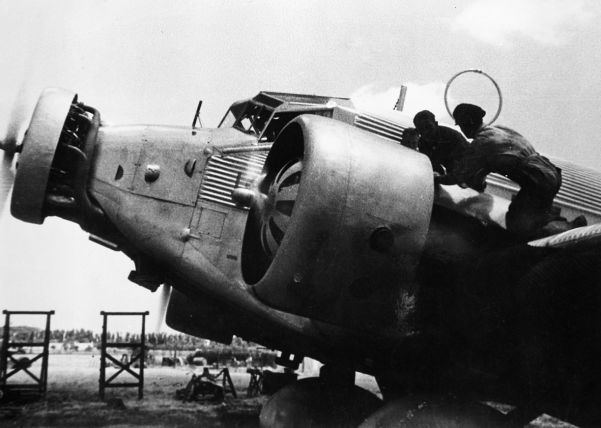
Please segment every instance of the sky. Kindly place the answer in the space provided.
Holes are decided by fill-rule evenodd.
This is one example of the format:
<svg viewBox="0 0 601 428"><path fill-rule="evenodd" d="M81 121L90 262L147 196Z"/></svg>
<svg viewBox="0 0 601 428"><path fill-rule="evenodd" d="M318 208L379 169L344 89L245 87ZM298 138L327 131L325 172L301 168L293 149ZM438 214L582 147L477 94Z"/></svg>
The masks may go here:
<svg viewBox="0 0 601 428"><path fill-rule="evenodd" d="M359 107L391 116L402 83L408 87L405 112L410 114L430 108L441 122L451 122L444 106L445 85L456 73L468 69L481 69L497 81L502 93L502 107L497 123L512 127L527 137L540 152L601 169L601 121L596 118L601 111L601 4L593 0L475 0L305 1L206 0L186 1L66 1L0 0L0 135L4 134L10 117L29 117L41 90L52 85L77 92L81 101L98 109L106 123L190 125L199 99L203 99L202 121L205 126L216 126L232 101L251 97L264 90L351 97ZM124 256L87 241L87 235L77 225L51 217L40 226L20 222L10 217L6 203L0 214L0 310L55 310L52 327L101 329L100 311L151 311L149 325L155 325L159 297L126 280L133 263ZM499 97L490 81L481 75L470 73L459 76L448 90L451 108L460 101L482 104L489 120L499 108ZM138 325L116 324L116 328L136 330Z"/></svg>

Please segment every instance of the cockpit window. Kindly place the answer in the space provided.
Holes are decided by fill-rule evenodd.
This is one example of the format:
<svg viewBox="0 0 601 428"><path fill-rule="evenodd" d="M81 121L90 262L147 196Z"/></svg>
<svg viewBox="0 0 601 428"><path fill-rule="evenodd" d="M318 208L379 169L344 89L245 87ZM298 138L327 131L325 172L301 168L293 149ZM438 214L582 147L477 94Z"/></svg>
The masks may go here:
<svg viewBox="0 0 601 428"><path fill-rule="evenodd" d="M236 122L236 117L232 111L233 110L229 109L219 125L220 128L226 128L233 127L235 122Z"/></svg>
<svg viewBox="0 0 601 428"><path fill-rule="evenodd" d="M232 105L224 117L219 126L220 128L231 127L252 135L259 137L259 142L273 142L283 127L300 114L314 114L328 117L332 117L332 108L328 107L324 107L313 109L302 106L296 109L290 109L286 111L280 111L276 109L275 114L273 108L251 100Z"/></svg>
<svg viewBox="0 0 601 428"><path fill-rule="evenodd" d="M231 107L218 127L232 127L251 134L260 135L274 110L263 105L251 103L248 103L243 106L237 105L235 110Z"/></svg>

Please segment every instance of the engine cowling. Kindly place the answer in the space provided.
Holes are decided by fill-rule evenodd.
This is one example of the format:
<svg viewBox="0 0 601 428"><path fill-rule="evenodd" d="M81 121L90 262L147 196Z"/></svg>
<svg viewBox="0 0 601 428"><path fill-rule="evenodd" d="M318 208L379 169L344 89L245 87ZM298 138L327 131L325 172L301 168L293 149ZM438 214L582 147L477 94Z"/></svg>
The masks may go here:
<svg viewBox="0 0 601 428"><path fill-rule="evenodd" d="M100 209L94 205L87 193L86 186L95 144L97 130L100 124L100 115L96 110L79 102L75 93L57 88L48 88L43 91L37 103L23 142L22 151L19 157L12 198L11 211L14 217L26 222L41 224L47 216L56 215L79 223L86 230L98 229L98 223L102 217Z"/></svg>
<svg viewBox="0 0 601 428"><path fill-rule="evenodd" d="M14 216L24 221L39 224L43 222L45 216L46 192L52 171L52 166L55 155L70 108L78 96L74 93L60 89L51 88L44 91L38 101L32 119L25 136L15 179L11 210Z"/></svg>
<svg viewBox="0 0 601 428"><path fill-rule="evenodd" d="M433 180L431 166L427 157L382 138L337 121L317 116L303 115L291 122L278 137L266 160L263 179L254 195L243 245L242 267L245 280L252 285L257 296L267 304L285 311L341 325L366 328L389 325L397 318L399 295L413 292L415 269L426 238L433 201Z"/></svg>

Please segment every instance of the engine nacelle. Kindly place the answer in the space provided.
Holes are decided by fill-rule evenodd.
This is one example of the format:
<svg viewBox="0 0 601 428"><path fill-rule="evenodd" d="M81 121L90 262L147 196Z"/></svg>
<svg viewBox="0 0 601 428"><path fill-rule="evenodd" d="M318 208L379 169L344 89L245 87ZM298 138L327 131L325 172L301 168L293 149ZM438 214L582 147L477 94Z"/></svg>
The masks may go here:
<svg viewBox="0 0 601 428"><path fill-rule="evenodd" d="M433 178L431 165L427 157L394 143L340 122L318 116L304 115L296 119L282 131L269 154L264 169L265 176L253 198L243 245L242 267L245 279L263 302L282 310L340 325L369 328L388 326L398 318L399 296L411 294L414 286L414 274L427 234L433 202Z"/></svg>
<svg viewBox="0 0 601 428"><path fill-rule="evenodd" d="M80 223L85 230L88 225L98 221L102 214L89 198L86 187L97 131L100 124L99 112L77 101L77 94L62 89L50 88L43 91L37 103L29 126L24 138L15 179L11 207L12 216L27 222L42 224L46 216L56 215Z"/></svg>
<svg viewBox="0 0 601 428"><path fill-rule="evenodd" d="M41 224L45 218L46 198L46 192L52 171L53 162L66 120L72 105L77 99L77 95L68 91L53 88L45 90L40 96L24 139L22 151L19 158L18 170L15 179L11 210L15 217L27 222Z"/></svg>

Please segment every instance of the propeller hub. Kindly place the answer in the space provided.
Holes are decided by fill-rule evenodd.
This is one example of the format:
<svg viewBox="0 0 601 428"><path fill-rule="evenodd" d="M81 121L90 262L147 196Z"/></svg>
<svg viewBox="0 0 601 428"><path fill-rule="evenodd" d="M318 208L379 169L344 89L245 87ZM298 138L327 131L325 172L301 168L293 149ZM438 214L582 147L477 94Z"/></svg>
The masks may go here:
<svg viewBox="0 0 601 428"><path fill-rule="evenodd" d="M256 198L255 192L253 190L245 188L237 188L232 191L231 197L234 203L241 206L249 208L252 206Z"/></svg>

